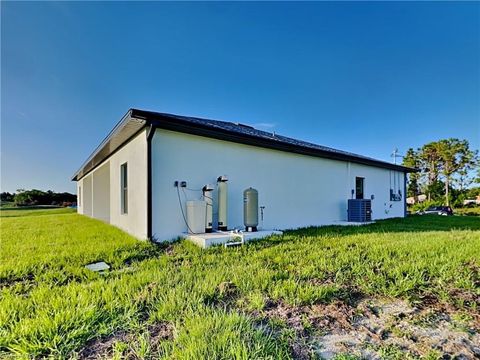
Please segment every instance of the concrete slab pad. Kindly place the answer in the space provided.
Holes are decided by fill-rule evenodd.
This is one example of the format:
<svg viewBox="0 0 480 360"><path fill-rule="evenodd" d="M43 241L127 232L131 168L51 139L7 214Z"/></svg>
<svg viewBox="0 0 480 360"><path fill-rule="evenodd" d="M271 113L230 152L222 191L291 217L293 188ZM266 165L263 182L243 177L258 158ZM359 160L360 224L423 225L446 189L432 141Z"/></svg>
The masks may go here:
<svg viewBox="0 0 480 360"><path fill-rule="evenodd" d="M218 245L222 245L232 243L237 243L241 244L250 241L257 240L273 235L280 235L284 232L273 230L261 230L263 231L251 232L237 232L239 233L224 231L226 232L218 232L199 234L188 234L184 233L180 236L194 243L203 248L207 248L211 246Z"/></svg>

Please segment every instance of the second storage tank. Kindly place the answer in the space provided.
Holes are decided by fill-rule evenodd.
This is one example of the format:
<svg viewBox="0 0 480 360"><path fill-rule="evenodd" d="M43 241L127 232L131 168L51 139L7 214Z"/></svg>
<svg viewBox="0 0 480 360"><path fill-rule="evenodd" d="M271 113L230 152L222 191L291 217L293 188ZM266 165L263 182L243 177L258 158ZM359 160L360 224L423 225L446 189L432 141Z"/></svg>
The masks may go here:
<svg viewBox="0 0 480 360"><path fill-rule="evenodd" d="M250 187L244 191L243 195L244 203L244 223L246 230L250 232L257 231L258 221L258 191L255 189Z"/></svg>

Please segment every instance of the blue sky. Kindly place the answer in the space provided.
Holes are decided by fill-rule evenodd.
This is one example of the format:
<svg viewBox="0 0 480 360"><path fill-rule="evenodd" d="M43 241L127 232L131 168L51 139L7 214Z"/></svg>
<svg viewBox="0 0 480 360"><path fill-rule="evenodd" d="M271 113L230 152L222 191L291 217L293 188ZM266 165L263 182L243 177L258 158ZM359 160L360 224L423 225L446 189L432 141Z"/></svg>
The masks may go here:
<svg viewBox="0 0 480 360"><path fill-rule="evenodd" d="M14 191L17 187L75 191L70 177L130 107L246 123L285 135L390 161L389 155L396 146L402 154L408 147L417 147L429 141L450 137L467 138L475 149L480 148L480 3L424 2L318 3L157 3L110 2L100 3L47 2L41 3L1 2L1 191Z"/></svg>

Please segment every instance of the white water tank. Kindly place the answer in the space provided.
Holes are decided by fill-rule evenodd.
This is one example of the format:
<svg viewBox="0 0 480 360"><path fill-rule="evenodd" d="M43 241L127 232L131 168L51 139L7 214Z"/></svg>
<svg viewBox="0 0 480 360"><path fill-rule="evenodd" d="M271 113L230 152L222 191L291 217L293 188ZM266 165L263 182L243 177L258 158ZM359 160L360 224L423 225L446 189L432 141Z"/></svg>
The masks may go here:
<svg viewBox="0 0 480 360"><path fill-rule="evenodd" d="M212 232L213 224L213 192L214 188L212 185L206 184L202 189L203 193L203 197L206 203L206 211L205 228L205 232L208 233Z"/></svg>
<svg viewBox="0 0 480 360"><path fill-rule="evenodd" d="M227 211L228 207L228 188L227 183L228 179L227 176L221 176L217 178L218 198L218 229L221 231L227 231L228 227L227 219L228 219Z"/></svg>
<svg viewBox="0 0 480 360"><path fill-rule="evenodd" d="M206 232L205 231L206 213L206 202L202 200L191 200L186 202L186 207L187 227L188 233L193 234L198 234Z"/></svg>

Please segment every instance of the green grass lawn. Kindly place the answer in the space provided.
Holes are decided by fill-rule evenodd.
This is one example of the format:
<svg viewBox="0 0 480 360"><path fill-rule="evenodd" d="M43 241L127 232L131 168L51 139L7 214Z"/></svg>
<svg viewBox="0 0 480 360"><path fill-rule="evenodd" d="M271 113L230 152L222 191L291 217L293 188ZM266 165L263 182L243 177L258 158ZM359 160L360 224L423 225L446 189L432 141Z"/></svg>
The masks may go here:
<svg viewBox="0 0 480 360"><path fill-rule="evenodd" d="M188 242L156 245L137 240L117 229L95 220L72 213L69 209L1 211L0 300L0 357L87 357L84 347L99 350L114 335L108 356L122 358L129 354L139 358L192 359L275 359L295 356L291 343L296 334L281 321L263 316L273 304L300 307L337 303L353 304L361 297L404 299L413 304L433 302L454 308L466 317L475 318L479 313L480 281L480 219L476 217L413 216L406 219L389 220L362 227L323 227L287 231L284 235L236 248L214 248L203 250ZM105 261L113 267L104 274L90 272L83 267L93 261ZM312 328L313 324L304 324L304 328Z"/></svg>
<svg viewBox="0 0 480 360"><path fill-rule="evenodd" d="M76 213L76 209L71 208L55 207L46 206L24 207L16 207L10 206L12 207L4 207L0 208L0 217L11 217L32 216L61 214L70 213Z"/></svg>

